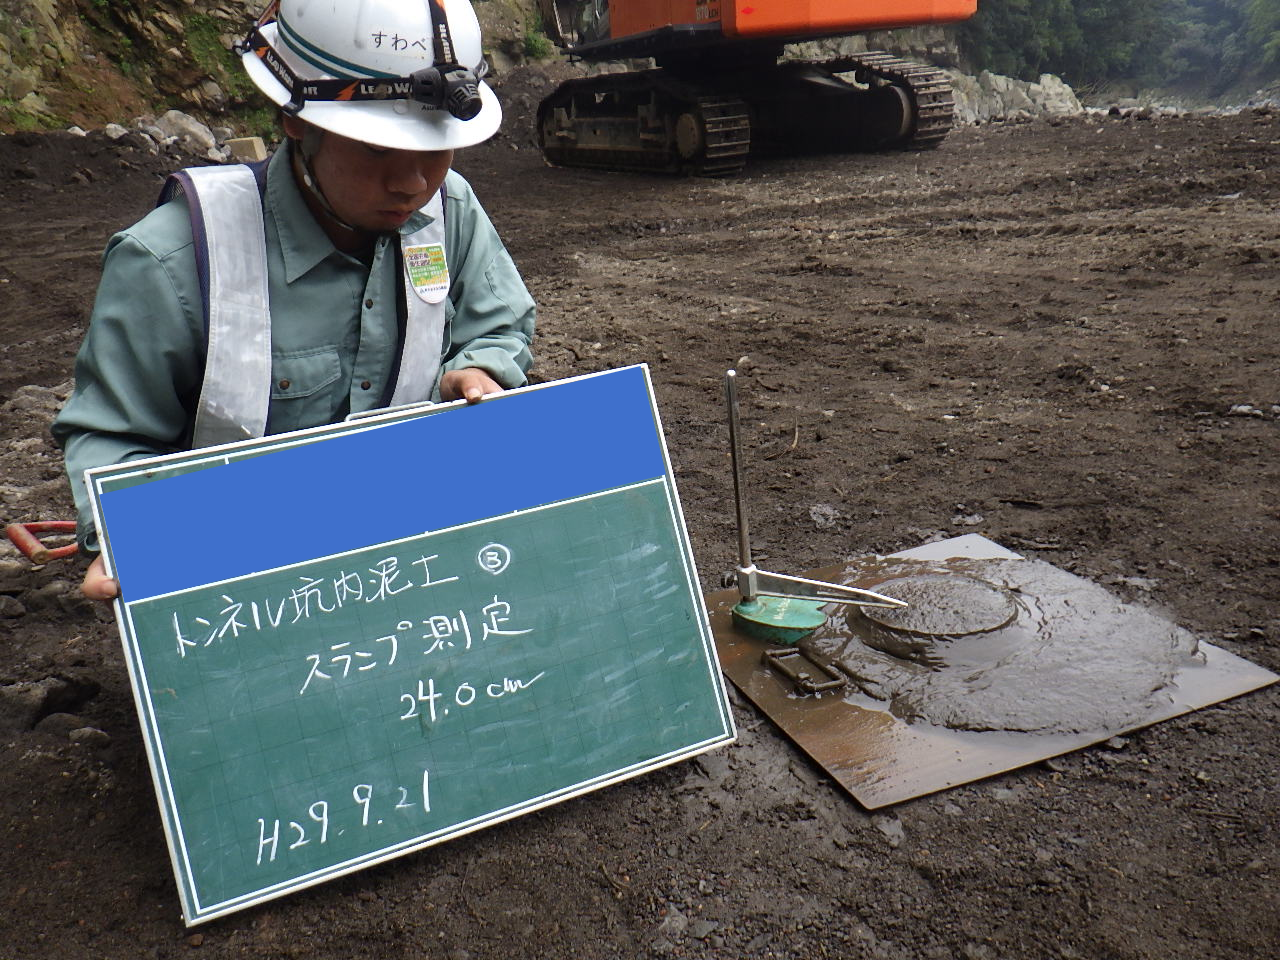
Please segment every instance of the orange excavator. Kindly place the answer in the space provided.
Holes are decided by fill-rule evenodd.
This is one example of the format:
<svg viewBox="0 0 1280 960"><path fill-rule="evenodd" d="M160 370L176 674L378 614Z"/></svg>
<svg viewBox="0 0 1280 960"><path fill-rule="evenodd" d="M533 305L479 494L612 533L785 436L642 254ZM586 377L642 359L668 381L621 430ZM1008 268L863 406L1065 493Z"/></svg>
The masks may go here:
<svg viewBox="0 0 1280 960"><path fill-rule="evenodd" d="M950 130L953 105L950 84L941 71L875 51L821 62L781 58L786 44L866 32L960 21L976 12L976 0L538 0L546 34L574 59L592 62L653 58L655 69L583 77L563 83L539 105L538 134L546 158L554 164L720 176L738 171L752 152L832 152L937 146Z"/></svg>

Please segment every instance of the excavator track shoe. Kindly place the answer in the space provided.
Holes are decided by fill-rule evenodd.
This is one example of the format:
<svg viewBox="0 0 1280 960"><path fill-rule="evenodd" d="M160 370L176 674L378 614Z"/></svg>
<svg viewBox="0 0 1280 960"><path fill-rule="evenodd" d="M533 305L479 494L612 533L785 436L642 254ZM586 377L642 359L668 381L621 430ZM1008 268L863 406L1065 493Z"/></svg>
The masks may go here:
<svg viewBox="0 0 1280 960"><path fill-rule="evenodd" d="M665 76L660 70L627 74L610 74L567 81L540 103L537 128L544 157L553 164L594 168L719 176L740 171L750 151L750 122L746 104L735 98L704 94L697 86Z"/></svg>

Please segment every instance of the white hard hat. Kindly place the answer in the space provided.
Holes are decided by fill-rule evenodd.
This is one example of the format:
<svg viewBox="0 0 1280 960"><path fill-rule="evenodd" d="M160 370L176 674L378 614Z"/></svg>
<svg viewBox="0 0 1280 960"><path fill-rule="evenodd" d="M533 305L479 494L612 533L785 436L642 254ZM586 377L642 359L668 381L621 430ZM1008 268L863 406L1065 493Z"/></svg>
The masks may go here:
<svg viewBox="0 0 1280 960"><path fill-rule="evenodd" d="M388 148L410 150L445 150L475 145L490 137L501 124L501 109L491 89L479 79L485 71L479 23L468 0L280 0L272 3L240 49L249 78L275 103L302 120L345 137Z"/></svg>

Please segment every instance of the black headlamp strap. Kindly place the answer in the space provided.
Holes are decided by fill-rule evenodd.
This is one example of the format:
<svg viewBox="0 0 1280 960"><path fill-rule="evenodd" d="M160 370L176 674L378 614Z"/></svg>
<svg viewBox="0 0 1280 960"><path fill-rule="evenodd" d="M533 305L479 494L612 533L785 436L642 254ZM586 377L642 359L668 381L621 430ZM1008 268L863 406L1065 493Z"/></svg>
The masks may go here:
<svg viewBox="0 0 1280 960"><path fill-rule="evenodd" d="M433 42L434 66L443 71L449 67L458 65L444 7L443 0L426 0L433 29Z"/></svg>
<svg viewBox="0 0 1280 960"><path fill-rule="evenodd" d="M280 108L287 114L296 115L308 100L331 101L373 101L395 99L412 99L434 109L444 109L461 119L467 119L479 112L480 102L475 87L478 80L476 73L458 64L455 53L442 0L426 0L431 14L434 65L409 77L374 78L353 80L331 79L306 80L298 77L277 53L261 29L278 15L279 0L274 0L237 50L241 54L252 52L289 93L289 100ZM452 77L451 87L465 86L472 99L469 110L449 103L445 80L446 73Z"/></svg>
<svg viewBox="0 0 1280 960"><path fill-rule="evenodd" d="M460 120L470 120L482 110L482 100L479 93L479 77L484 74L483 65L477 72L460 65L453 45L443 0L426 0L433 29L434 68L430 71L434 88L433 99Z"/></svg>

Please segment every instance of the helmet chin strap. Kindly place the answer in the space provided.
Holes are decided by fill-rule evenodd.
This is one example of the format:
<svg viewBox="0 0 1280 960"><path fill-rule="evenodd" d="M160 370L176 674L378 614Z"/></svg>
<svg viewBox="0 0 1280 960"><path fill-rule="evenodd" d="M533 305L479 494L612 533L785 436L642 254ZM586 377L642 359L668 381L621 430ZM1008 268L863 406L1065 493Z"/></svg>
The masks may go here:
<svg viewBox="0 0 1280 960"><path fill-rule="evenodd" d="M303 184L316 200L327 217L341 228L358 235L371 232L350 224L337 214L325 196L312 167L312 159L318 151L324 135L322 130L308 123L300 140L295 140L302 173Z"/></svg>

